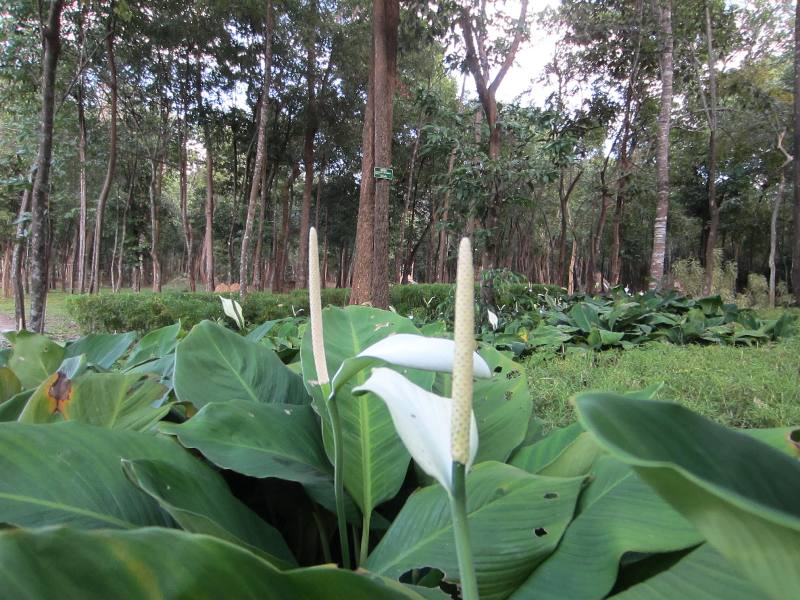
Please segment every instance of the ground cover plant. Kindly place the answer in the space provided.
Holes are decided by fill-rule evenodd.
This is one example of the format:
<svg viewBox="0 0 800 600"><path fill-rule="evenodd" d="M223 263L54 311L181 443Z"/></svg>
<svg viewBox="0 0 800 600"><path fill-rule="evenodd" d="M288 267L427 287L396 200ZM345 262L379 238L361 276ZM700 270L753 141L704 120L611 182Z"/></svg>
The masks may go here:
<svg viewBox="0 0 800 600"><path fill-rule="evenodd" d="M13 347L0 355L0 521L7 526L0 534L0 584L15 597L149 597L358 598L654 598L680 590L685 597L779 598L799 583L800 514L793 499L800 476L797 431L787 427L736 430L709 421L674 402L653 399L680 388L653 386L624 395L592 392L576 397L577 422L549 431L535 416L523 365L485 341L473 357L470 331L451 342L439 321L421 329L408 316L363 306L312 308L312 327L285 320L248 327L233 301L222 307L236 330L206 319L184 334L179 323L146 333L91 334L64 345L34 333L5 334ZM462 473L472 466L463 488L449 476L451 416L465 382L453 357L454 347L468 358L474 428L460 461Z"/></svg>

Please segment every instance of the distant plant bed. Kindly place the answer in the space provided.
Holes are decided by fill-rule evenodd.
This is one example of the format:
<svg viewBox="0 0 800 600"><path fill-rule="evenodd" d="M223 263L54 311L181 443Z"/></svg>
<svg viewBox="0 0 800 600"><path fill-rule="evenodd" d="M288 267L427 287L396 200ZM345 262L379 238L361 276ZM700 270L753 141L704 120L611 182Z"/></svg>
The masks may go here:
<svg viewBox="0 0 800 600"><path fill-rule="evenodd" d="M142 332L170 325L180 320L185 331L205 319L224 320L224 314L217 293L166 292L161 294L147 293L128 293L73 296L67 299L67 311L84 333L101 332L138 331ZM396 285L391 288L390 304L397 313L421 322L443 319L449 322L452 318L452 284L417 284L413 285ZM296 290L285 294L258 292L249 294L242 307L245 321L258 324L273 320L308 315L308 296L306 290ZM562 289L553 285L517 283L500 288L497 301L511 303L515 301L530 305L540 302L540 296L560 297ZM322 305L344 306L348 302L350 289L329 288L322 290ZM239 298L237 293L225 293L226 297Z"/></svg>
<svg viewBox="0 0 800 600"><path fill-rule="evenodd" d="M544 296L540 305L524 311L510 309L490 314L486 308L486 322L482 327L482 339L502 349L511 349L517 356L539 350L556 350L567 352L576 350L616 348L628 349L650 342L663 341L675 344L706 343L729 345L752 345L771 341L793 334L794 318L786 312L776 319L761 319L754 310L740 308L733 304L727 304L718 296L694 299L671 292L662 296L651 292L639 295L630 295L618 288L610 296L596 297L577 295L566 298Z"/></svg>

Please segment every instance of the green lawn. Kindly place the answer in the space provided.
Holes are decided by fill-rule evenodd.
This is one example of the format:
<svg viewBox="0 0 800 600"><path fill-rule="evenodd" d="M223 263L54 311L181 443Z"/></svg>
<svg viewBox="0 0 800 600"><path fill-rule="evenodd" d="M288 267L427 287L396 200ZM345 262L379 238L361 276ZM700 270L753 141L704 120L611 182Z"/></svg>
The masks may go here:
<svg viewBox="0 0 800 600"><path fill-rule="evenodd" d="M46 312L46 333L54 338L60 340L77 338L80 334L77 326L66 311L65 300L69 295L58 291L53 291L48 294ZM0 297L0 314L10 316L13 320L14 312L14 304L12 298L4 298ZM29 302L29 298L26 297L26 313L29 314L30 307Z"/></svg>
<svg viewBox="0 0 800 600"><path fill-rule="evenodd" d="M568 425L574 418L570 399L576 394L587 390L624 391L640 389L659 382L666 384L657 397L677 401L697 412L728 425L742 427L770 427L800 425L800 335L762 347L678 346L656 343L635 350L572 354L565 357L535 355L527 361L527 372L536 414L551 427Z"/></svg>

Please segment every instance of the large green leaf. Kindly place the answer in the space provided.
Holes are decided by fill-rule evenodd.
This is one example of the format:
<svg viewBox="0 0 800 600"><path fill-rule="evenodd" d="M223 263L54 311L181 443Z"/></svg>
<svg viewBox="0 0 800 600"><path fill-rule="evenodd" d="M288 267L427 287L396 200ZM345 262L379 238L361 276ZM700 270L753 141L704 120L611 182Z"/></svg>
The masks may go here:
<svg viewBox="0 0 800 600"><path fill-rule="evenodd" d="M610 394L593 393L579 396L576 401L581 422L613 456L632 465L646 482L695 525L705 538L744 575L748 577L773 598L784 598L787 589L800 589L800 507L797 502L797 491L800 484L800 463L787 455L742 433L731 430L700 417L680 405L667 402L636 400Z"/></svg>
<svg viewBox="0 0 800 600"><path fill-rule="evenodd" d="M175 520L186 531L211 535L266 552L274 565L274 559L290 565L297 565L295 560L280 533L232 495L225 481L217 474L210 470L188 472L170 463L154 460L123 460L123 469L128 478L138 487L156 500Z"/></svg>
<svg viewBox="0 0 800 600"><path fill-rule="evenodd" d="M341 387L336 397L341 418L344 456L344 486L363 512L368 516L374 507L396 495L405 477L410 457L395 431L390 414L383 401L370 394L355 396L350 393L353 387L364 382L370 371L366 370L357 374ZM327 307L323 312L323 325L327 366L330 376L334 374L345 360L355 356L362 350L393 333L418 333L410 320L394 313L362 306L350 306L346 308ZM315 405L323 418L325 448L329 456L333 456L327 413L317 380L311 345L310 328L307 328L301 347L301 356L303 379L314 399ZM410 374L408 369L402 369L416 383L429 390L433 380L433 374L419 371Z"/></svg>
<svg viewBox="0 0 800 600"><path fill-rule="evenodd" d="M197 449L209 460L220 467L258 478L272 477L297 482L303 485L314 499L329 508L333 508L333 469L324 451L317 419L310 406L259 404L241 400L206 404L195 416L182 424L161 423L160 431L177 437L184 446Z"/></svg>
<svg viewBox="0 0 800 600"><path fill-rule="evenodd" d="M21 392L13 396L4 402L0 404L0 422L16 421L27 403L34 390L30 389Z"/></svg>
<svg viewBox="0 0 800 600"><path fill-rule="evenodd" d="M68 600L191 600L218 600L224 598L240 600L401 600L419 600L421 596L408 587L367 573L360 573L323 566L281 572L246 549L213 537L157 528L147 528L134 531L103 531L85 532L64 528L0 532L0 588L3 596L17 600L42 600L52 598Z"/></svg>
<svg viewBox="0 0 800 600"><path fill-rule="evenodd" d="M583 429L579 423L574 423L566 427L553 430L545 437L532 445L521 448L515 452L510 464L532 473L537 473L554 461L583 433Z"/></svg>
<svg viewBox="0 0 800 600"><path fill-rule="evenodd" d="M494 462L485 462L475 467L467 481L467 509L477 577L481 599L507 598L556 547L573 513L583 478L562 479L538 477L510 466ZM442 570L449 581L459 581L452 525L447 494L441 486L434 485L417 492L411 496L383 539L370 556L365 566L371 570L395 578L412 569L430 567Z"/></svg>
<svg viewBox="0 0 800 600"><path fill-rule="evenodd" d="M125 368L128 369L149 361L161 358L174 352L178 342L178 337L181 326L180 321L175 324L160 328L149 332L141 338L131 351L125 362Z"/></svg>
<svg viewBox="0 0 800 600"><path fill-rule="evenodd" d="M136 337L134 332L117 334L101 333L90 334L66 345L65 358L73 357L85 354L89 363L97 365L105 369L110 369L132 344Z"/></svg>
<svg viewBox="0 0 800 600"><path fill-rule="evenodd" d="M0 367L0 403L4 402L20 392L22 388L20 381L11 369L7 367Z"/></svg>
<svg viewBox="0 0 800 600"><path fill-rule="evenodd" d="M22 331L18 333L10 332L4 333L5 337L12 343L13 349L7 365L16 374L24 389L34 388L56 370L62 362L65 352L63 347L43 335Z"/></svg>
<svg viewBox="0 0 800 600"><path fill-rule="evenodd" d="M138 432L102 428L76 423L60 423L48 425L29 425L17 423L0 423L0 522L23 527L63 524L84 528L129 528L148 525L171 526L171 520L151 498L131 484L124 475L120 463L122 459L148 459L165 461L199 477L204 476L208 468L173 441Z"/></svg>
<svg viewBox="0 0 800 600"><path fill-rule="evenodd" d="M528 598L547 599L579 598L585 600L604 598L616 580L620 560L625 553L655 553L673 551L696 545L702 540L697 530L641 480L628 465L606 456L598 459L592 471L592 482L580 498L578 515L568 527L556 551L544 561L512 597L520 599Z"/></svg>
<svg viewBox="0 0 800 600"><path fill-rule="evenodd" d="M103 427L128 429L144 431L150 428L167 414L170 405L159 405L166 389L154 379L139 374L101 373L88 372L72 380L60 370L41 383L27 403L19 418L20 422L32 424L57 422L63 420L75 421Z"/></svg>
<svg viewBox="0 0 800 600"><path fill-rule="evenodd" d="M611 596L616 600L673 600L678 598L696 600L718 600L722 597L726 600L767 600L767 596L739 573L730 563L708 544L703 544L680 560L677 564L638 584L634 585L622 593Z"/></svg>
<svg viewBox="0 0 800 600"><path fill-rule="evenodd" d="M308 398L300 378L288 369L273 352L262 345L251 341L211 321L203 321L194 327L188 335L177 345L175 358L174 389L179 400L192 403L199 408L211 402L221 402L233 400L246 400L263 403L305 404Z"/></svg>

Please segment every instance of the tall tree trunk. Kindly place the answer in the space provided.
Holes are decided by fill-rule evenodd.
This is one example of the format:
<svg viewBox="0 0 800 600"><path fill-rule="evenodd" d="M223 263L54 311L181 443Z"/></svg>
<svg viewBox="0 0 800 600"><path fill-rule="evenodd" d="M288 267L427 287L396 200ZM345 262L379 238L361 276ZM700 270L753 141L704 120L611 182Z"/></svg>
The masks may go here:
<svg viewBox="0 0 800 600"><path fill-rule="evenodd" d="M260 202L256 246L254 251L253 286L257 291L263 291L266 283L268 279L265 273L265 263L263 254L264 242L264 229L268 207L271 190L276 173L277 165L273 165L268 171L263 180L261 188L261 198Z"/></svg>
<svg viewBox="0 0 800 600"><path fill-rule="evenodd" d="M30 187L26 186L21 198L20 209L18 213L14 244L11 263L12 283L12 291L14 299L15 309L15 321L17 332L26 329L26 322L24 300L24 281L22 269L22 255L24 250L25 242L28 237L26 234L26 221L23 217L29 208L31 193Z"/></svg>
<svg viewBox="0 0 800 600"><path fill-rule="evenodd" d="M316 91L316 41L317 11L316 0L311 0L310 5L311 14L306 43L307 49L306 75L307 91L306 121L304 135L303 159L304 165L304 190L301 210L298 257L296 265L297 287L307 287L308 247L308 233L310 221L311 197L313 188L314 172L314 140L318 127Z"/></svg>
<svg viewBox="0 0 800 600"><path fill-rule="evenodd" d="M713 42L713 33L710 9L706 2L705 12L706 24L706 34L708 51L709 87L709 97L707 110L709 126L708 180L708 195L709 223L708 236L706 242L706 257L704 287L703 291L705 295L710 295L713 290L713 277L715 265L715 253L719 224L719 208L716 197L717 155L717 98L716 75L716 57Z"/></svg>
<svg viewBox="0 0 800 600"><path fill-rule="evenodd" d="M770 229L769 280L769 308L775 308L776 286L776 265L777 243L777 225L785 187L785 172L786 168L793 160L793 156L786 151L783 145L783 140L787 131L785 129L778 135L776 148L784 155L785 161L780 165L779 176L779 183L771 214Z"/></svg>
<svg viewBox="0 0 800 600"><path fill-rule="evenodd" d="M375 0L373 4L374 76L374 116L375 120L374 133L375 137L374 152L375 167L383 168L392 167L393 101L396 79L397 45L399 18L399 0ZM379 308L388 308L389 304L389 203L391 182L384 178L374 178L374 216L372 282L372 305Z"/></svg>
<svg viewBox="0 0 800 600"><path fill-rule="evenodd" d="M600 172L601 194L599 212L596 226L590 238L589 253L587 269L587 288L590 293L594 293L601 292L603 288L603 281L602 266L599 262L601 255L601 248L603 243L604 233L608 210L611 200L606 178L611 152L606 155L603 166Z"/></svg>
<svg viewBox="0 0 800 600"><path fill-rule="evenodd" d="M793 184L794 190L793 221L792 252L792 271L791 275L793 292L796 302L800 304L800 0L796 4L794 67L794 132L793 136L794 146L794 156L799 157L794 162Z"/></svg>
<svg viewBox="0 0 800 600"><path fill-rule="evenodd" d="M661 105L658 120L658 133L656 163L657 189L657 202L648 288L653 289L660 289L664 273L669 205L669 145L673 88L673 36L671 18L671 0L660 0L657 4L662 45L660 58L661 84Z"/></svg>
<svg viewBox="0 0 800 600"><path fill-rule="evenodd" d="M315 207L315 217L314 226L319 232L320 226L320 218L322 202L322 192L324 185L324 181L325 171L327 163L325 155L323 153L317 178L317 181Z"/></svg>
<svg viewBox="0 0 800 600"><path fill-rule="evenodd" d="M117 73L114 52L114 24L112 16L110 21L106 39L107 62L109 71L110 109L109 152L106 175L97 202L95 221L95 230L93 243L92 270L90 285L90 292L97 293L100 289L100 271L101 247L104 211L114 178L117 155Z"/></svg>
<svg viewBox="0 0 800 600"><path fill-rule="evenodd" d="M413 224L413 211L409 217L409 211L412 193L414 190L414 178L421 135L422 117L421 113L417 120L415 130L416 134L407 170L408 174L404 196L403 211L400 218L400 228L399 241L395 257L395 281L401 281L405 278L403 268L405 260L410 253L411 242L410 238L413 233L413 229L406 240L406 231L409 219Z"/></svg>
<svg viewBox="0 0 800 600"><path fill-rule="evenodd" d="M79 137L78 149L79 161L79 201L80 205L79 212L78 254L77 258L78 268L77 285L79 293L84 293L86 281L86 249L88 201L87 196L86 151L87 145L85 111L85 86L84 65L86 60L85 49L85 32L84 27L86 13L90 4L86 3L79 14L79 29L78 34L79 56L79 75L77 91L77 102Z"/></svg>
<svg viewBox="0 0 800 600"><path fill-rule="evenodd" d="M196 291L195 274L193 256L193 231L188 213L187 135L185 117L186 111L184 111L184 115L181 120L180 131L179 168L179 197L181 221L183 230L186 255L186 273L190 291Z"/></svg>
<svg viewBox="0 0 800 600"><path fill-rule="evenodd" d="M374 115L375 96L374 85L374 63L369 70L368 90L362 134L362 159L360 192L356 231L355 251L353 257L354 267L353 284L349 300L350 304L359 304L370 302L372 297L372 275L374 220L374 126L375 122ZM340 287L344 286L343 282L342 267L340 263ZM343 261L344 248L341 256Z"/></svg>
<svg viewBox="0 0 800 600"><path fill-rule="evenodd" d="M269 96L272 53L272 35L273 21L271 0L266 0L266 10L264 36L264 73L258 119L259 125L255 161L254 165L240 255L240 270L239 274L240 294L243 301L246 296L249 277L250 240L252 234L253 222L258 205L259 195L259 187L263 180L266 162L266 141L268 122ZM261 265L255 265L256 270Z"/></svg>
<svg viewBox="0 0 800 600"><path fill-rule="evenodd" d="M448 278L446 269L448 248L448 224L451 193L451 179L456 157L456 151L455 147L451 151L448 162L447 179L447 187L444 194L440 219L440 223L444 223L439 227L438 236L437 260L435 282L447 282Z"/></svg>
<svg viewBox="0 0 800 600"><path fill-rule="evenodd" d="M162 96L160 110L160 129L158 139L151 160L151 180L149 189L151 231L151 241L150 254L152 266L152 292L161 292L162 278L162 267L158 250L160 235L160 219L159 215L162 193L164 169L164 161L166 153L167 137L169 133L169 100Z"/></svg>
<svg viewBox="0 0 800 600"><path fill-rule="evenodd" d="M284 280L288 254L288 241L290 210L290 204L293 184L299 172L298 163L293 163L290 167L290 171L283 194L282 203L281 232L276 248L272 278L272 292L279 293L285 290Z"/></svg>
<svg viewBox="0 0 800 600"><path fill-rule="evenodd" d="M129 189L126 202L123 211L121 221L121 228L119 246L119 250L117 260L117 275L113 292L118 293L122 285L123 275L124 256L127 224L127 217L128 211L132 203L135 189L136 173L137 161L134 159L133 168L130 173Z"/></svg>
<svg viewBox="0 0 800 600"><path fill-rule="evenodd" d="M2 294L4 298L9 297L11 292L11 266L12 248L13 244L7 244L3 253L2 270Z"/></svg>
<svg viewBox="0 0 800 600"><path fill-rule="evenodd" d="M47 21L42 32L44 51L42 63L42 105L40 139L36 173L31 194L31 249L30 260L31 282L31 304L30 323L32 330L43 333L48 287L47 240L48 199L52 153L55 88L55 79L60 46L60 22L63 5L62 0L52 0Z"/></svg>
<svg viewBox="0 0 800 600"><path fill-rule="evenodd" d="M205 219L202 264L206 292L213 292L215 287L214 242L213 236L214 214L214 174L213 143L209 117L204 105L202 97L202 63L198 57L195 74L196 84L196 101L203 123L203 132L205 151L206 183L206 195L204 213Z"/></svg>

